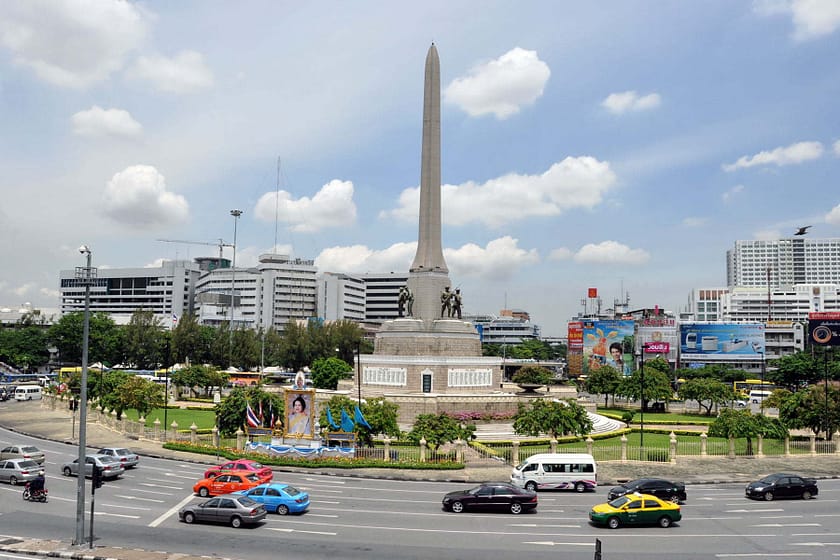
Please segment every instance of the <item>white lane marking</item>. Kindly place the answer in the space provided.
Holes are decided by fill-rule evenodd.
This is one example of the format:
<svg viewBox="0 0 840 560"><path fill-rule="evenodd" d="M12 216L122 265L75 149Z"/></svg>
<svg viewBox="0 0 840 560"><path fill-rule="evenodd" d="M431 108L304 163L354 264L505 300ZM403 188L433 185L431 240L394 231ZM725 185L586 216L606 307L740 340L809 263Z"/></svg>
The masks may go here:
<svg viewBox="0 0 840 560"><path fill-rule="evenodd" d="M106 512L101 512L97 511L93 513L96 516L102 516L115 517L135 519L139 519L141 516L132 515L118 514Z"/></svg>
<svg viewBox="0 0 840 560"><path fill-rule="evenodd" d="M779 512L783 512L784 509L779 508L777 509L765 509L757 510L743 509L729 510L725 510L724 513L760 513Z"/></svg>
<svg viewBox="0 0 840 560"><path fill-rule="evenodd" d="M141 486L145 486L157 488L166 488L176 490L181 490L185 487L181 486L170 486L158 484L146 483L142 483L138 484Z"/></svg>
<svg viewBox="0 0 840 560"><path fill-rule="evenodd" d="M840 542L805 542L801 543L790 543L791 546L810 546L815 547L836 546L840 546Z"/></svg>
<svg viewBox="0 0 840 560"><path fill-rule="evenodd" d="M316 479L309 477L311 478L303 478L308 482L316 483L321 484L328 484L345 485L347 481L340 480L326 479L324 480Z"/></svg>
<svg viewBox="0 0 840 560"><path fill-rule="evenodd" d="M724 553L714 555L718 558L735 558L758 557L762 558L777 557L810 557L813 555L809 553L766 553Z"/></svg>
<svg viewBox="0 0 840 560"><path fill-rule="evenodd" d="M293 529L281 528L277 528L269 527L268 530L290 533L302 533L322 535L331 536L335 536L338 534L334 532L314 531L301 530Z"/></svg>
<svg viewBox="0 0 840 560"><path fill-rule="evenodd" d="M162 514L148 525L148 527L156 527L159 525L174 513L177 513L180 509L193 500L194 496L193 495L189 495L180 502Z"/></svg>
<svg viewBox="0 0 840 560"><path fill-rule="evenodd" d="M528 544L548 546L587 546L592 547L595 545L592 543L566 542L542 541L524 541L523 544Z"/></svg>
<svg viewBox="0 0 840 560"><path fill-rule="evenodd" d="M760 519L775 519L780 518L784 519L797 518L801 518L805 516L799 515L781 515L779 516L760 516Z"/></svg>
<svg viewBox="0 0 840 560"><path fill-rule="evenodd" d="M338 515L322 514L307 512L306 515L307 518L312 517L337 518L339 517Z"/></svg>
<svg viewBox="0 0 840 560"><path fill-rule="evenodd" d="M333 501L317 500L318 504L328 504L337 505L342 503L339 501Z"/></svg>
<svg viewBox="0 0 840 560"><path fill-rule="evenodd" d="M135 489L137 488L133 489L133 490L139 493L167 496L171 496L173 494L170 492L158 492L150 490L140 489ZM180 487L179 490L181 490Z"/></svg>
<svg viewBox="0 0 840 560"><path fill-rule="evenodd" d="M103 503L102 506L104 507L108 507L133 510L150 511L151 508L135 506L130 506L113 504Z"/></svg>
<svg viewBox="0 0 840 560"><path fill-rule="evenodd" d="M819 523L796 523L792 524L772 523L766 523L764 524L756 524L751 526L758 527L771 527L775 528L788 527L818 527L823 525Z"/></svg>
<svg viewBox="0 0 840 560"><path fill-rule="evenodd" d="M562 528L579 528L582 526L579 524L576 525L572 524L564 524L566 525L558 524L511 524L508 526L515 527L542 527L549 528L547 527Z"/></svg>
<svg viewBox="0 0 840 560"><path fill-rule="evenodd" d="M31 560L32 556L22 556L1 552L0 553L0 557L4 558L8 558L24 560Z"/></svg>
<svg viewBox="0 0 840 560"><path fill-rule="evenodd" d="M124 495L116 495L115 497L124 499L129 500L134 500L151 502L160 503L164 503L164 500L155 499L151 498L143 498L134 496Z"/></svg>

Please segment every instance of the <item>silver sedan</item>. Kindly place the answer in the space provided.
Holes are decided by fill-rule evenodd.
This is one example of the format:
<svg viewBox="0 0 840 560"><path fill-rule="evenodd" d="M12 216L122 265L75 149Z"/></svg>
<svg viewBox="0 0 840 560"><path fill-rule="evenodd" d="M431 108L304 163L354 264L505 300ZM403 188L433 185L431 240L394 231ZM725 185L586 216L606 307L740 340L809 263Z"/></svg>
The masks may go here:
<svg viewBox="0 0 840 560"><path fill-rule="evenodd" d="M36 478L43 468L39 464L32 460L26 459L11 459L7 460L0 460L0 481L7 482L12 485L24 482L28 482Z"/></svg>
<svg viewBox="0 0 840 560"><path fill-rule="evenodd" d="M116 478L123 474L124 470L123 466L116 460L110 456L97 454L86 455L85 474L86 477L92 477L93 467L96 466L102 469L102 479L111 479ZM62 467L62 472L65 476L78 475L78 458L72 461L65 463Z"/></svg>

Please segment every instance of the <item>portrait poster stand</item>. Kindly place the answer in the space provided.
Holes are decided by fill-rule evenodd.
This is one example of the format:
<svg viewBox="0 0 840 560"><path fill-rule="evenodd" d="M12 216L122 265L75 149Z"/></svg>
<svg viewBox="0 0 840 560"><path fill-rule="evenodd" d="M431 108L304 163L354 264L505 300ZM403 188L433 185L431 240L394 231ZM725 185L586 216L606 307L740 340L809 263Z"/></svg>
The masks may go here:
<svg viewBox="0 0 840 560"><path fill-rule="evenodd" d="M284 399L285 411L283 438L290 438L311 440L315 438L314 430L315 422L315 389L285 389Z"/></svg>

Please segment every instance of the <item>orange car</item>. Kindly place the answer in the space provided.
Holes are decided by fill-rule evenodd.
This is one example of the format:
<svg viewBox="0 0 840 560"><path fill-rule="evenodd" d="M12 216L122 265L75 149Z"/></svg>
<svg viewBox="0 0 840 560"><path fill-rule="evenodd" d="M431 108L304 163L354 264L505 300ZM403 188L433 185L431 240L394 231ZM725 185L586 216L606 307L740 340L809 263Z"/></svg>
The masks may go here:
<svg viewBox="0 0 840 560"><path fill-rule="evenodd" d="M211 495L219 495L231 493L252 488L261 484L260 478L255 474L238 473L228 472L223 472L208 478L203 479L194 485L193 490L202 497L207 497Z"/></svg>

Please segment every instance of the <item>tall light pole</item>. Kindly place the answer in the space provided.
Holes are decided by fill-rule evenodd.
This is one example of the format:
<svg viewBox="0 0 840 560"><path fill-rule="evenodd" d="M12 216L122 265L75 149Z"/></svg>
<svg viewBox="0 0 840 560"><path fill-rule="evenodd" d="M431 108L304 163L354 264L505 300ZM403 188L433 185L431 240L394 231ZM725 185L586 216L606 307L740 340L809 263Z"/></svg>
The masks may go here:
<svg viewBox="0 0 840 560"><path fill-rule="evenodd" d="M766 370L766 360L765 351L760 352L761 358L761 384L760 384L762 392L765 390L764 386L764 382ZM763 396L759 404L759 414L762 415L764 414L764 409Z"/></svg>
<svg viewBox="0 0 840 560"><path fill-rule="evenodd" d="M235 298L235 281L236 259L237 231L238 218L242 215L243 211L236 209L230 210L230 215L234 217L233 253L231 276L231 293L230 310L229 333L229 366L232 366L233 329Z"/></svg>
<svg viewBox="0 0 840 560"><path fill-rule="evenodd" d="M96 275L91 265L92 257L90 248L86 244L78 248L80 253L86 256L86 267L76 267L76 279L85 286L85 300L84 315L81 382L79 408L80 417L79 424L78 463L79 475L77 479L76 514L76 532L73 544L78 546L84 543L85 478L84 473L86 462L86 428L87 388L89 341L90 287Z"/></svg>
<svg viewBox="0 0 840 560"><path fill-rule="evenodd" d="M360 346L362 342L358 341L355 348L356 354L357 383L358 393L358 404L361 408L361 387L362 381L361 382Z"/></svg>
<svg viewBox="0 0 840 560"><path fill-rule="evenodd" d="M824 386L825 408L825 439L827 443L831 438L830 429L829 404L829 378L828 355L830 348L829 346L825 346L824 351Z"/></svg>
<svg viewBox="0 0 840 560"><path fill-rule="evenodd" d="M648 349L648 343L643 343L641 348L639 365L640 377L640 399L641 403L640 412L640 453L644 446L643 442L644 440L644 422L645 400L644 364L645 360L645 354Z"/></svg>

